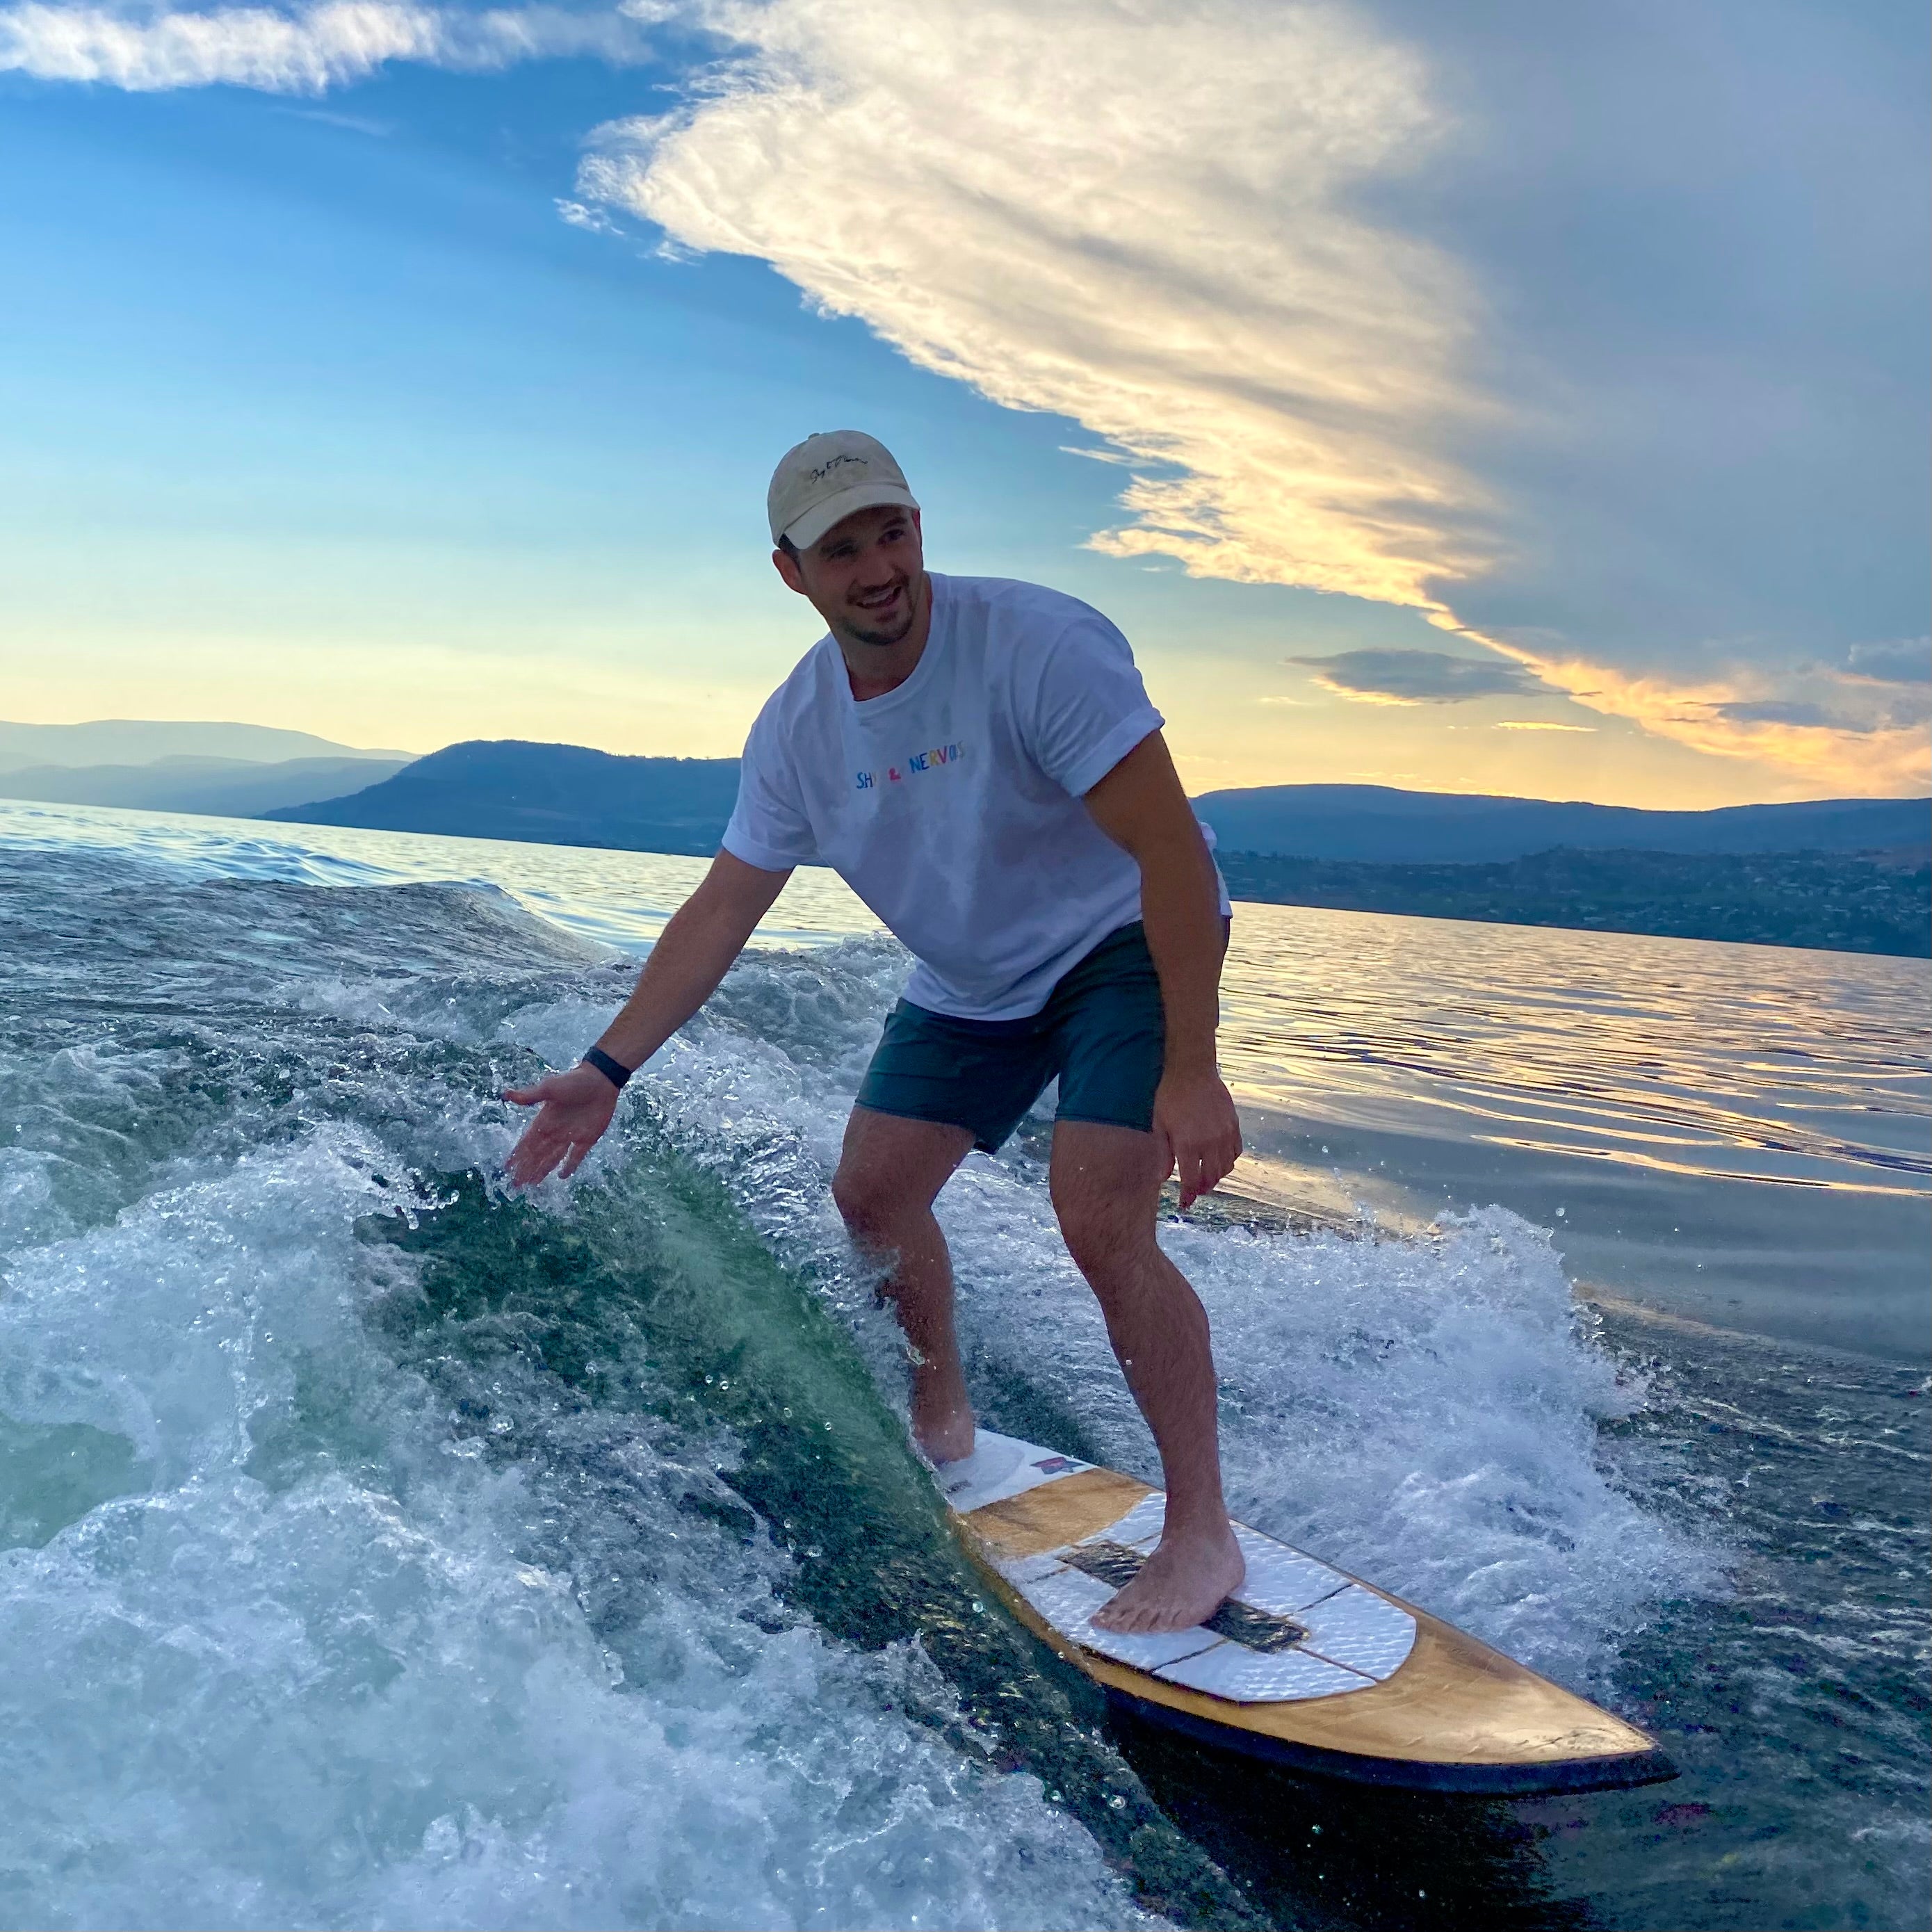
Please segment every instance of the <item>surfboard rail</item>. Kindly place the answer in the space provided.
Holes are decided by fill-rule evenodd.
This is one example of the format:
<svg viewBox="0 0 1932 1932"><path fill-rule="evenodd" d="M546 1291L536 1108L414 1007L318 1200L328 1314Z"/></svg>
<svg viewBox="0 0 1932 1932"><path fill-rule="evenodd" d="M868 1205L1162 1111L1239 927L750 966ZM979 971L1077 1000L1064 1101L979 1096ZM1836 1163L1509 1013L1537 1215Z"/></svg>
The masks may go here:
<svg viewBox="0 0 1932 1932"><path fill-rule="evenodd" d="M1018 1449L1016 1468L988 1483L954 1482L954 1511L968 1549L1002 1601L1020 1622L1136 1715L1208 1742L1319 1775L1393 1787L1492 1796L1580 1792L1661 1782L1678 1774L1654 1738L1424 1610L1348 1573L1248 1531L1244 1536L1304 1564L1316 1565L1412 1621L1413 1636L1384 1668L1352 1675L1312 1654L1309 1666L1348 1688L1288 1695L1215 1695L1211 1673L1195 1668L1196 1683L1180 1682L1092 1647L1102 1640L1088 1627L1088 1643L1059 1628L1028 1594L1028 1584L1046 1568L1066 1577L1070 1552L1130 1520L1144 1527L1154 1490L1131 1478L997 1436L992 1442Z"/></svg>

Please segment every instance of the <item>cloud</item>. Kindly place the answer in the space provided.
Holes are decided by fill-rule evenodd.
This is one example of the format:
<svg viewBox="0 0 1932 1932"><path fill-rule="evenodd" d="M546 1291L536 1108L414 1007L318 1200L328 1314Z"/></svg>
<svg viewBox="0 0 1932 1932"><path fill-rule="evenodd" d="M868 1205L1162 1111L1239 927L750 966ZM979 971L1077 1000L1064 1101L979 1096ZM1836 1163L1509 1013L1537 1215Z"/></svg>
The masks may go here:
<svg viewBox="0 0 1932 1932"><path fill-rule="evenodd" d="M1124 520L1092 542L1120 557L1175 557L1191 574L1342 592L1414 609L1552 691L1706 754L1762 762L1814 787L1859 792L1932 784L1924 725L1932 648L1882 639L1919 622L1922 288L1914 265L1923 112L1889 30L1849 35L1827 8L1772 10L1742 0L1650 10L1637 33L1598 10L1328 0L624 0L614 11L366 0L206 8L0 0L0 70L140 90L224 84L314 96L404 61L476 72L546 57L640 60L650 24L710 32L725 50L674 111L600 129L562 218L589 227L625 211L657 224L669 250L721 250L766 261L824 312L858 317L908 357L1011 407L1064 414L1101 444L1079 452L1124 465ZM1453 696L1348 687L1370 702L1453 704Z"/></svg>
<svg viewBox="0 0 1932 1932"><path fill-rule="evenodd" d="M1773 723L1808 727L1859 729L1856 724L1849 727L1834 719L1822 705L1799 700L1772 700L1724 703L1710 707L1715 715L1733 723Z"/></svg>
<svg viewBox="0 0 1932 1932"><path fill-rule="evenodd" d="M395 122L320 109L291 109L283 110L297 118L320 124L330 126L377 139L390 139L396 131Z"/></svg>
<svg viewBox="0 0 1932 1932"><path fill-rule="evenodd" d="M1655 735L1714 757L1754 759L1784 770L1814 790L1852 796L1912 794L1932 788L1932 760L1925 726L1932 721L1932 687L1862 677L1817 665L1768 668L1735 662L1701 679L1632 671L1568 654L1550 640L1529 644L1489 635L1482 640L1512 657L1550 687L1601 712L1632 721Z"/></svg>
<svg viewBox="0 0 1932 1932"><path fill-rule="evenodd" d="M1441 453L1443 426L1484 409L1459 370L1477 304L1452 260L1365 212L1378 182L1424 167L1444 131L1414 51L1336 5L1269 0L1199 0L1180 8L1110 0L699 0L694 16L736 48L682 110L600 130L578 191L650 220L681 247L762 258L826 312L859 317L916 364L968 382L1002 405L1070 416L1132 460L1126 524L1093 540L1114 556L1173 555L1196 574L1320 588L1409 605L1433 602L1432 586L1480 568L1482 491Z"/></svg>
<svg viewBox="0 0 1932 1932"><path fill-rule="evenodd" d="M554 203L560 217L566 224L589 232L616 236L623 232L620 226L601 207L591 207L572 200L557 197Z"/></svg>
<svg viewBox="0 0 1932 1932"><path fill-rule="evenodd" d="M1887 682L1920 684L1932 682L1932 636L1904 640L1852 645L1846 654L1850 674L1859 679Z"/></svg>
<svg viewBox="0 0 1932 1932"><path fill-rule="evenodd" d="M1841 650L1834 626L1899 598L1923 464L1898 426L1917 421L1918 284L1898 274L1921 118L1889 55L1798 9L1768 21L1742 0L1654 12L1631 34L1584 10L1210 0L1161 8L1125 0L692 0L679 14L730 46L677 110L602 129L578 190L658 224L674 246L764 260L826 313L859 317L909 358L1010 406L1064 413L1130 459L1126 521L1093 540L1112 555L1173 555L1192 574L1340 592L1414 608L1579 701L1714 756L1766 760L1809 782L1866 790L1912 766L1904 740L1728 708L1813 701L1792 667ZM1694 80L1736 58L1752 80L1714 92ZM1876 368L1843 354L1852 338L1881 346Z"/></svg>
<svg viewBox="0 0 1932 1932"><path fill-rule="evenodd" d="M1496 722L1492 728L1513 730L1527 731L1594 734L1598 728L1574 724L1546 721L1504 720Z"/></svg>
<svg viewBox="0 0 1932 1932"><path fill-rule="evenodd" d="M1338 695L1360 701L1395 705L1454 704L1486 698L1537 694L1539 683L1514 663L1498 658L1477 659L1412 649L1364 649L1324 656L1293 656L1285 662L1310 668L1317 684Z"/></svg>
<svg viewBox="0 0 1932 1932"><path fill-rule="evenodd" d="M411 62L473 72L499 69L524 60L590 55L622 63L644 57L638 24L616 14L578 13L555 6L468 11L383 0L332 0L292 11L254 6L177 12L156 8L53 5L32 1L0 9L0 68L52 81L95 82L139 92L226 84L274 93L314 95L365 77L389 62Z"/></svg>

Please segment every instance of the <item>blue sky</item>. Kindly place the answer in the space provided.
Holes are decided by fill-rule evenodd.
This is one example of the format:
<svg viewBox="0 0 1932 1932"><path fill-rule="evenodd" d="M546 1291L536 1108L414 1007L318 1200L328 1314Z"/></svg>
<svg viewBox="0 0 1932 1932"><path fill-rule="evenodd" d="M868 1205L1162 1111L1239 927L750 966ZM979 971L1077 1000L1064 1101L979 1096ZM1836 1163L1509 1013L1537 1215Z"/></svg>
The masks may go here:
<svg viewBox="0 0 1932 1932"><path fill-rule="evenodd" d="M765 562L761 492L776 454L813 428L864 426L895 446L922 497L934 567L1036 578L1090 598L1128 629L1192 787L1346 779L1674 806L1927 788L1923 25L1916 7L1398 5L802 0L480 10L337 0L283 9L0 4L0 253L14 295L0 311L0 463L15 508L0 535L7 717L235 717L383 746L516 734L659 753L726 753L814 628Z"/></svg>

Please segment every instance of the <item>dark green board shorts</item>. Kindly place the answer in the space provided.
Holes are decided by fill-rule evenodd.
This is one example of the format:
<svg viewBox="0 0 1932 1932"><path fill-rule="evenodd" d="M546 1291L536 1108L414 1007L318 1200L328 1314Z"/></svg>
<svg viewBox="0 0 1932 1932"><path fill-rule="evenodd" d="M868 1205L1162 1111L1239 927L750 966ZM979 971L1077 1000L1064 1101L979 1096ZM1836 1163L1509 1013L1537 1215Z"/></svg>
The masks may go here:
<svg viewBox="0 0 1932 1932"><path fill-rule="evenodd" d="M856 1097L860 1107L887 1114L957 1126L972 1132L977 1147L990 1154L1006 1141L1051 1081L1059 1078L1058 1118L1149 1130L1164 1058L1164 1010L1156 974L1138 922L1112 932L1061 978L1039 1014L1010 1021L976 1021L936 1013L901 1000L892 1012Z"/></svg>

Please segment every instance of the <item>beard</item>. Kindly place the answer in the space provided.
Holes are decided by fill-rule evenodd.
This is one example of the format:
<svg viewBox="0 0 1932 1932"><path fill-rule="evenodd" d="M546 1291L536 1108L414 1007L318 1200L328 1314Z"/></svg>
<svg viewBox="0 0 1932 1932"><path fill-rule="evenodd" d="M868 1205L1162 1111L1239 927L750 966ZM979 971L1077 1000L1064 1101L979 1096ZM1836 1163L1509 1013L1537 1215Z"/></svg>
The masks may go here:
<svg viewBox="0 0 1932 1932"><path fill-rule="evenodd" d="M855 615L847 615L841 627L856 642L880 648L889 648L902 641L912 628L919 614L919 598L915 586L909 580L902 586L906 594L896 615L882 623L871 620L862 621Z"/></svg>

